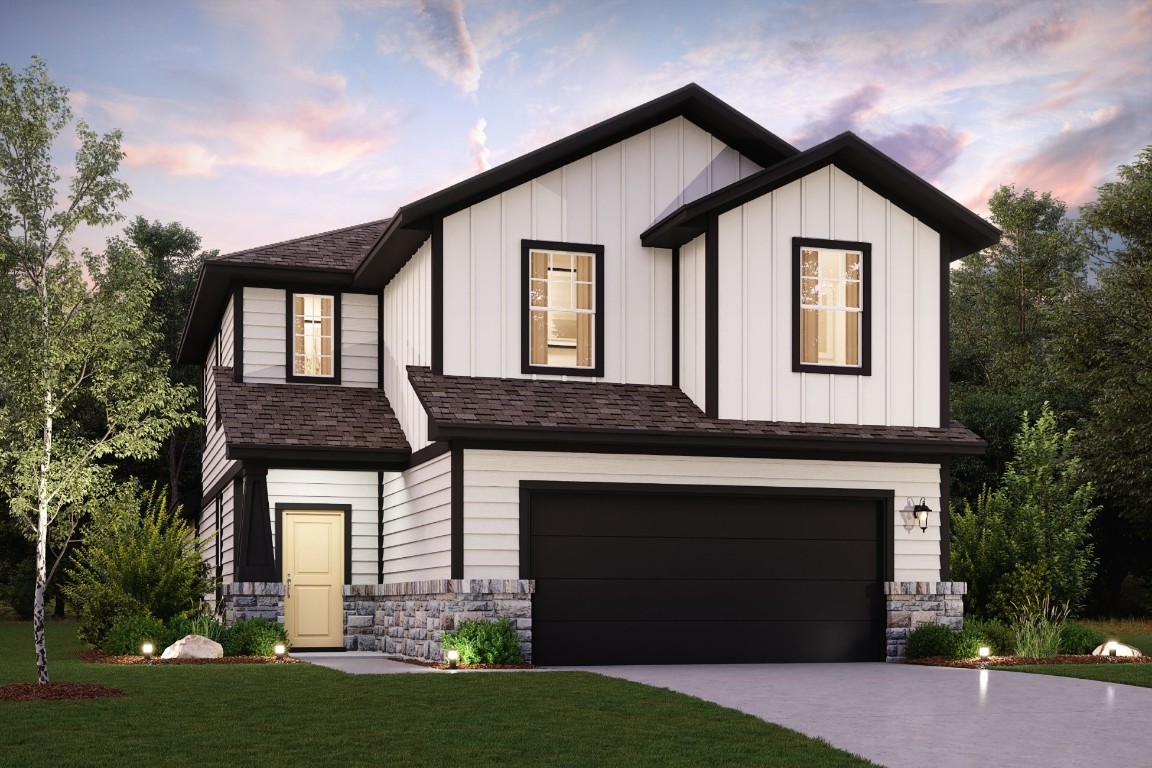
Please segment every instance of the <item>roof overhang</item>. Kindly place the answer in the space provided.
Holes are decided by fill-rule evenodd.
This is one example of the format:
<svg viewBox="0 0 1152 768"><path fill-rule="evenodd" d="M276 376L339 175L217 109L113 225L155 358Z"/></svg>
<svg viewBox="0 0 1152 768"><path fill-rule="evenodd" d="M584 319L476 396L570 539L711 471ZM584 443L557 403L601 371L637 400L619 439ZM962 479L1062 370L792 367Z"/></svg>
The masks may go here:
<svg viewBox="0 0 1152 768"><path fill-rule="evenodd" d="M251 463L272 465L282 468L294 468L401 471L408 467L411 451L407 449L367 449L245 444L227 444L226 458Z"/></svg>

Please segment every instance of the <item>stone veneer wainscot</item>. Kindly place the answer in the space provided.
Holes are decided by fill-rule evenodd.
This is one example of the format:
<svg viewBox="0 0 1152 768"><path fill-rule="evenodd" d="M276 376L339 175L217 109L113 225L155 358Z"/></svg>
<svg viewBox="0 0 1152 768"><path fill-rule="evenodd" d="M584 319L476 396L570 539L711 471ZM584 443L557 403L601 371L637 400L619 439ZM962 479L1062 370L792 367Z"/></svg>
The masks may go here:
<svg viewBox="0 0 1152 768"><path fill-rule="evenodd" d="M964 619L963 596L967 591L966 582L919 582L887 582L884 586L887 618L886 635L886 661L895 661L904 658L908 635L913 629L924 624L941 624L957 631L962 629Z"/></svg>
<svg viewBox="0 0 1152 768"><path fill-rule="evenodd" d="M344 587L345 615L345 646L346 650L375 651L424 660L442 661L440 641L443 632L457 629L460 622L471 619L493 621L507 617L520 636L525 659L532 661L532 595L535 585L533 580L481 580L431 580L379 585L352 585Z"/></svg>
<svg viewBox="0 0 1152 768"><path fill-rule="evenodd" d="M226 625L231 626L236 620L260 617L276 623L284 624L284 605L285 585L277 582L235 582L222 585L221 603L218 608Z"/></svg>

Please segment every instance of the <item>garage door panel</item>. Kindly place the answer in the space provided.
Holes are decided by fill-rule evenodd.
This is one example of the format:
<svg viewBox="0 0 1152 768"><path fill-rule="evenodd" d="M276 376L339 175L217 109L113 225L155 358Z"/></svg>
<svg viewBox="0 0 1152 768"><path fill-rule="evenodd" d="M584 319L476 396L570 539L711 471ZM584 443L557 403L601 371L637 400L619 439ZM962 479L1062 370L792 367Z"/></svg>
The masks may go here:
<svg viewBox="0 0 1152 768"><path fill-rule="evenodd" d="M875 542L751 539L703 539L652 537L534 537L532 541L532 571L536 579L571 578L593 575L605 578L754 579L760 578L807 579L857 579L862 573L877 577L879 566Z"/></svg>
<svg viewBox="0 0 1152 768"><path fill-rule="evenodd" d="M858 499L736 496L684 494L603 494L597 493L563 494L540 493L533 495L532 535L596 535L610 529L614 535L646 536L658 531L664 535L703 538L758 537L767 538L823 538L833 531L838 539L876 540L876 518L870 514L875 505Z"/></svg>
<svg viewBox="0 0 1152 768"><path fill-rule="evenodd" d="M870 621L884 598L876 581L789 581L760 579L746 580L667 580L556 579L538 583L534 601L533 622L548 621L593 622L661 621L707 622L722 621L778 621L793 620L816 621Z"/></svg>
<svg viewBox="0 0 1152 768"><path fill-rule="evenodd" d="M842 622L796 621L786 622L728 621L697 628L678 622L533 622L534 663L545 665L584 664L646 664L774 662L783 663L876 661L876 647L883 645L883 633L877 634L875 622Z"/></svg>

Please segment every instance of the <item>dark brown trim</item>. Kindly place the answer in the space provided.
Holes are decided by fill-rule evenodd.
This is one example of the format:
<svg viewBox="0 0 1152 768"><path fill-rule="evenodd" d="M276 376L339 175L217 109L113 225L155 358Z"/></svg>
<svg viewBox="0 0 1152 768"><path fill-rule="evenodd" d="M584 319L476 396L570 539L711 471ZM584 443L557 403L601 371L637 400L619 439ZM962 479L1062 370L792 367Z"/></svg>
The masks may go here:
<svg viewBox="0 0 1152 768"><path fill-rule="evenodd" d="M226 448L226 458L241 461L255 461L286 468L332 468L377 470L381 469L399 471L407 467L411 453L408 448L380 449L348 448L331 448L310 446L260 445L252 444L238 445L230 444Z"/></svg>
<svg viewBox="0 0 1152 768"><path fill-rule="evenodd" d="M797 237L792 237L792 280L791 284L792 304L792 371L805 373L871 376L872 299L871 295L872 269L870 243ZM805 247L860 251L862 255L862 274L861 295L863 306L861 325L861 365L857 367L824 365L802 363L800 334L801 326L801 250ZM900 297L888 297L889 302Z"/></svg>
<svg viewBox="0 0 1152 768"><path fill-rule="evenodd" d="M680 248L678 246L672 249L672 300L671 304L672 316L672 343L671 358L672 362L671 383L673 387L679 387L680 379L680 350L681 330L680 326L681 316L680 293L681 265Z"/></svg>
<svg viewBox="0 0 1152 768"><path fill-rule="evenodd" d="M384 389L384 315L383 290L376 292L377 302L377 386L380 389Z"/></svg>
<svg viewBox="0 0 1152 768"><path fill-rule="evenodd" d="M606 308L604 302L604 276L605 250L603 245L524 239L521 242L521 372L527 374L559 375L593 377L604 377L604 316ZM553 366L535 365L530 362L531 344L531 316L530 304L531 276L530 257L533 250L557 251L592 254L595 262L594 307L594 357L593 366L589 368L570 368Z"/></svg>
<svg viewBox="0 0 1152 768"><path fill-rule="evenodd" d="M214 498L215 529L214 538L214 565L215 585L214 589L216 606L222 601L222 592L223 588L222 577L222 529L223 525L222 498L222 493L217 493Z"/></svg>
<svg viewBox="0 0 1152 768"><path fill-rule="evenodd" d="M276 562L275 540L269 519L269 499L267 485L267 466L245 463L241 481L242 493L239 504L233 502L234 520L243 522L236 538L234 577L236 582L261 582L275 580Z"/></svg>
<svg viewBox="0 0 1152 768"><path fill-rule="evenodd" d="M950 289L951 285L950 250L945 238L941 236L940 285L940 331L939 340L940 360L939 371L940 411L940 427L947 427L951 420L950 411Z"/></svg>
<svg viewBox="0 0 1152 768"><path fill-rule="evenodd" d="M463 579L464 567L464 454L463 449L453 445L451 453L450 525L450 579Z"/></svg>
<svg viewBox="0 0 1152 768"><path fill-rule="evenodd" d="M448 452L451 448L451 444L447 442L434 442L412 453L407 468L415 467L440 456Z"/></svg>
<svg viewBox="0 0 1152 768"><path fill-rule="evenodd" d="M431 368L434 373L443 373L444 325L444 305L443 296L444 286L443 217L436 217L432 223L430 241L431 321Z"/></svg>
<svg viewBox="0 0 1152 768"><path fill-rule="evenodd" d="M538 492L644 494L674 494L728 496L748 496L864 500L878 503L879 530L878 536L884 573L879 575L881 581L892 581L894 577L894 529L895 491L891 489L836 489L797 487L759 486L687 485L668 483L618 483L550 481L533 481L521 480L519 489L520 543L520 579L533 579L531 547L531 514L532 492ZM701 524L706 524L706 515L702 515Z"/></svg>
<svg viewBox="0 0 1152 768"><path fill-rule="evenodd" d="M203 495L201 504L203 506L209 503L211 499L222 493L224 488L228 483L233 481L243 470L243 464L238 461L229 467L225 472Z"/></svg>
<svg viewBox="0 0 1152 768"><path fill-rule="evenodd" d="M340 385L342 377L342 304L340 292L285 289L286 320L285 325L285 381L289 383L308 383ZM327 296L333 298L333 376L319 376L297 375L293 373L294 365L294 299L295 295L308 295Z"/></svg>
<svg viewBox="0 0 1152 768"><path fill-rule="evenodd" d="M950 581L950 491L950 459L943 459L940 464L940 528L941 532L940 545L940 581Z"/></svg>
<svg viewBox="0 0 1152 768"><path fill-rule="evenodd" d="M347 504L306 503L276 503L275 508L275 567L277 581L284 582L283 567L283 519L285 511L301 510L306 511L337 511L343 513L344 563L343 583L349 586L352 582L352 506Z"/></svg>
<svg viewBox="0 0 1152 768"><path fill-rule="evenodd" d="M382 584L384 575L384 558L383 554L384 538L384 472L380 470L377 474L377 557L378 565L377 570L378 584Z"/></svg>
<svg viewBox="0 0 1152 768"><path fill-rule="evenodd" d="M705 414L708 418L718 418L719 406L719 238L718 216L709 216L705 236Z"/></svg>
<svg viewBox="0 0 1152 768"><path fill-rule="evenodd" d="M244 371L244 327L243 318L244 314L243 307L244 290L243 286L236 286L233 291L233 378L236 383L242 383Z"/></svg>

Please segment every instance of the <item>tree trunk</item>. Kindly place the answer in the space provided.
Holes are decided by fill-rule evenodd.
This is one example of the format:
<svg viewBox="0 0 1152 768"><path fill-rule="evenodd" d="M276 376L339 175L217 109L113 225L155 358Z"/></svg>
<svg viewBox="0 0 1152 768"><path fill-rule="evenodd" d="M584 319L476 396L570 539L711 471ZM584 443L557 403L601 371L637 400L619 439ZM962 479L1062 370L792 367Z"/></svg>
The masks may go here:
<svg viewBox="0 0 1152 768"><path fill-rule="evenodd" d="M36 576L33 613L33 623L37 670L39 684L45 684L49 682L45 633L45 593L47 585L47 546L49 526L48 474L51 462L53 420L51 415L52 401L51 390L46 390L45 395L46 416L44 428L44 454L41 462L38 493L37 545L36 550Z"/></svg>

